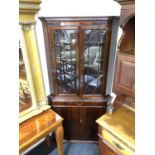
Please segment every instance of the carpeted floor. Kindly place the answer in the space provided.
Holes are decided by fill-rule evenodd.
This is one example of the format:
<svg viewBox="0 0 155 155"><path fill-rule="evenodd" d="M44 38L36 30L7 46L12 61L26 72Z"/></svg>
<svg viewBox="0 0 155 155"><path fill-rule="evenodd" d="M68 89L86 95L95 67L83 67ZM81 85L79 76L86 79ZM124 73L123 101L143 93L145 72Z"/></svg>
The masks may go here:
<svg viewBox="0 0 155 155"><path fill-rule="evenodd" d="M77 143L65 142L63 148L64 146L64 155L98 155L98 145L95 143ZM49 153L49 155L58 155L56 147L54 150Z"/></svg>
<svg viewBox="0 0 155 155"><path fill-rule="evenodd" d="M63 146L64 154L65 155L98 155L98 144L96 143L81 143L65 142ZM27 155L58 155L57 150L56 144L53 142L52 141L52 146L48 149L44 141L43 143L42 143L26 154Z"/></svg>

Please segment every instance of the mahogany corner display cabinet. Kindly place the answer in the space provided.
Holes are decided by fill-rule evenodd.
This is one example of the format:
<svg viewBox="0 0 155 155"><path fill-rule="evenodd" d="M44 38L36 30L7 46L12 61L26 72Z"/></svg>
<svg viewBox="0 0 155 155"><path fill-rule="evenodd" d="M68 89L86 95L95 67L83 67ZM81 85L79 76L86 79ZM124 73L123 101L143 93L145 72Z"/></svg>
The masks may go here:
<svg viewBox="0 0 155 155"><path fill-rule="evenodd" d="M112 88L112 79L114 68L114 63L116 46L116 41L118 28L119 18L117 17L39 17L42 22L45 44L47 62L49 81L51 94L49 96L49 101L53 109L64 118L63 127L64 125L64 135L66 140L93 140L97 141L97 125L95 122L96 119L105 114L108 100L108 95L110 95Z"/></svg>

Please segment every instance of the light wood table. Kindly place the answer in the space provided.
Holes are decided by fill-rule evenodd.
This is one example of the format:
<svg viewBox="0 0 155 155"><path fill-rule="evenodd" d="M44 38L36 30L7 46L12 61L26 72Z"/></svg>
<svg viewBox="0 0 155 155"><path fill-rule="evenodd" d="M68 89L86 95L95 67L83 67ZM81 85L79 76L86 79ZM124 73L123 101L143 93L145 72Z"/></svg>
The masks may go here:
<svg viewBox="0 0 155 155"><path fill-rule="evenodd" d="M55 132L56 136L57 145L58 149L58 155L63 155L63 129L62 124L63 118L62 118L56 113L50 109L40 114L29 119L25 121L19 125L19 151L20 153L24 151L36 143L43 138L49 135L49 133L54 132Z"/></svg>
<svg viewBox="0 0 155 155"><path fill-rule="evenodd" d="M135 151L135 112L130 108L124 105L123 106L111 114L106 114L101 117L96 121L99 126L99 155L109 154L107 153L108 152L110 152L110 154L118 155L133 155ZM106 148L108 151L106 152Z"/></svg>

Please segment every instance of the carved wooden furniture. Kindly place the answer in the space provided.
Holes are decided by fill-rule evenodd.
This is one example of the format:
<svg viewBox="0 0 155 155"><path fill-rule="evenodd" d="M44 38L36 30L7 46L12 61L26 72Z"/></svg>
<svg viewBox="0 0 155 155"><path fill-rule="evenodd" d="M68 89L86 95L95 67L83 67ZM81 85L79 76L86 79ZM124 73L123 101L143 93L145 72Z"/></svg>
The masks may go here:
<svg viewBox="0 0 155 155"><path fill-rule="evenodd" d="M122 5L121 11L120 22L120 26L123 32L118 46L116 61L115 73L113 91L117 95L116 99L114 103L114 112L111 114L107 114L103 116L96 121L99 126L99 155L132 155L134 154L135 128L135 114L134 110L135 100L134 102L135 96L135 21L134 0L114 0L118 2Z"/></svg>
<svg viewBox="0 0 155 155"><path fill-rule="evenodd" d="M96 122L98 123L99 127L99 135L98 133L99 139L99 155L133 155L135 150L135 113L130 108L123 105L123 106L111 114L108 114L104 115L97 120Z"/></svg>
<svg viewBox="0 0 155 155"><path fill-rule="evenodd" d="M20 153L24 151L37 142L43 138L49 135L49 133L54 132L55 132L56 136L57 145L58 149L58 155L63 155L63 131L62 122L63 120L58 114L51 110L47 110L40 114L29 119L24 122L21 123L19 127L19 151Z"/></svg>
<svg viewBox="0 0 155 155"><path fill-rule="evenodd" d="M64 123L65 139L78 140L97 140L97 126L94 121L103 114L105 113L108 99L106 97L107 78L110 48L110 45L112 36L112 32L114 21L118 21L118 17L40 17L43 27L47 60L48 68L49 80L51 92L49 99L53 109L61 115L64 119ZM116 32L118 27L116 25Z"/></svg>
<svg viewBox="0 0 155 155"><path fill-rule="evenodd" d="M135 101L135 9L134 0L116 0L122 7L121 6L120 26L123 32L120 40L118 46L117 56L116 61L115 78L114 82L113 91L117 94L117 98L118 102L116 101L114 106L116 107L119 106L120 101L119 100L123 98L124 98L124 101L121 103L125 103L134 108Z"/></svg>

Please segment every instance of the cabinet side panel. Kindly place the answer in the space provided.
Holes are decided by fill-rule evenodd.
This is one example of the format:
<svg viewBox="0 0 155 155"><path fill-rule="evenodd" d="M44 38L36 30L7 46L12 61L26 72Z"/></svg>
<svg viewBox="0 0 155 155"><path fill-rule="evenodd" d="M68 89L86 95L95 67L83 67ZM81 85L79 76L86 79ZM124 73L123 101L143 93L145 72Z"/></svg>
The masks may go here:
<svg viewBox="0 0 155 155"><path fill-rule="evenodd" d="M135 93L135 64L134 57L130 56L127 56L122 54L118 54L117 59L115 75L114 89L114 93L115 91L117 95L119 94L128 96L133 97L134 97Z"/></svg>

